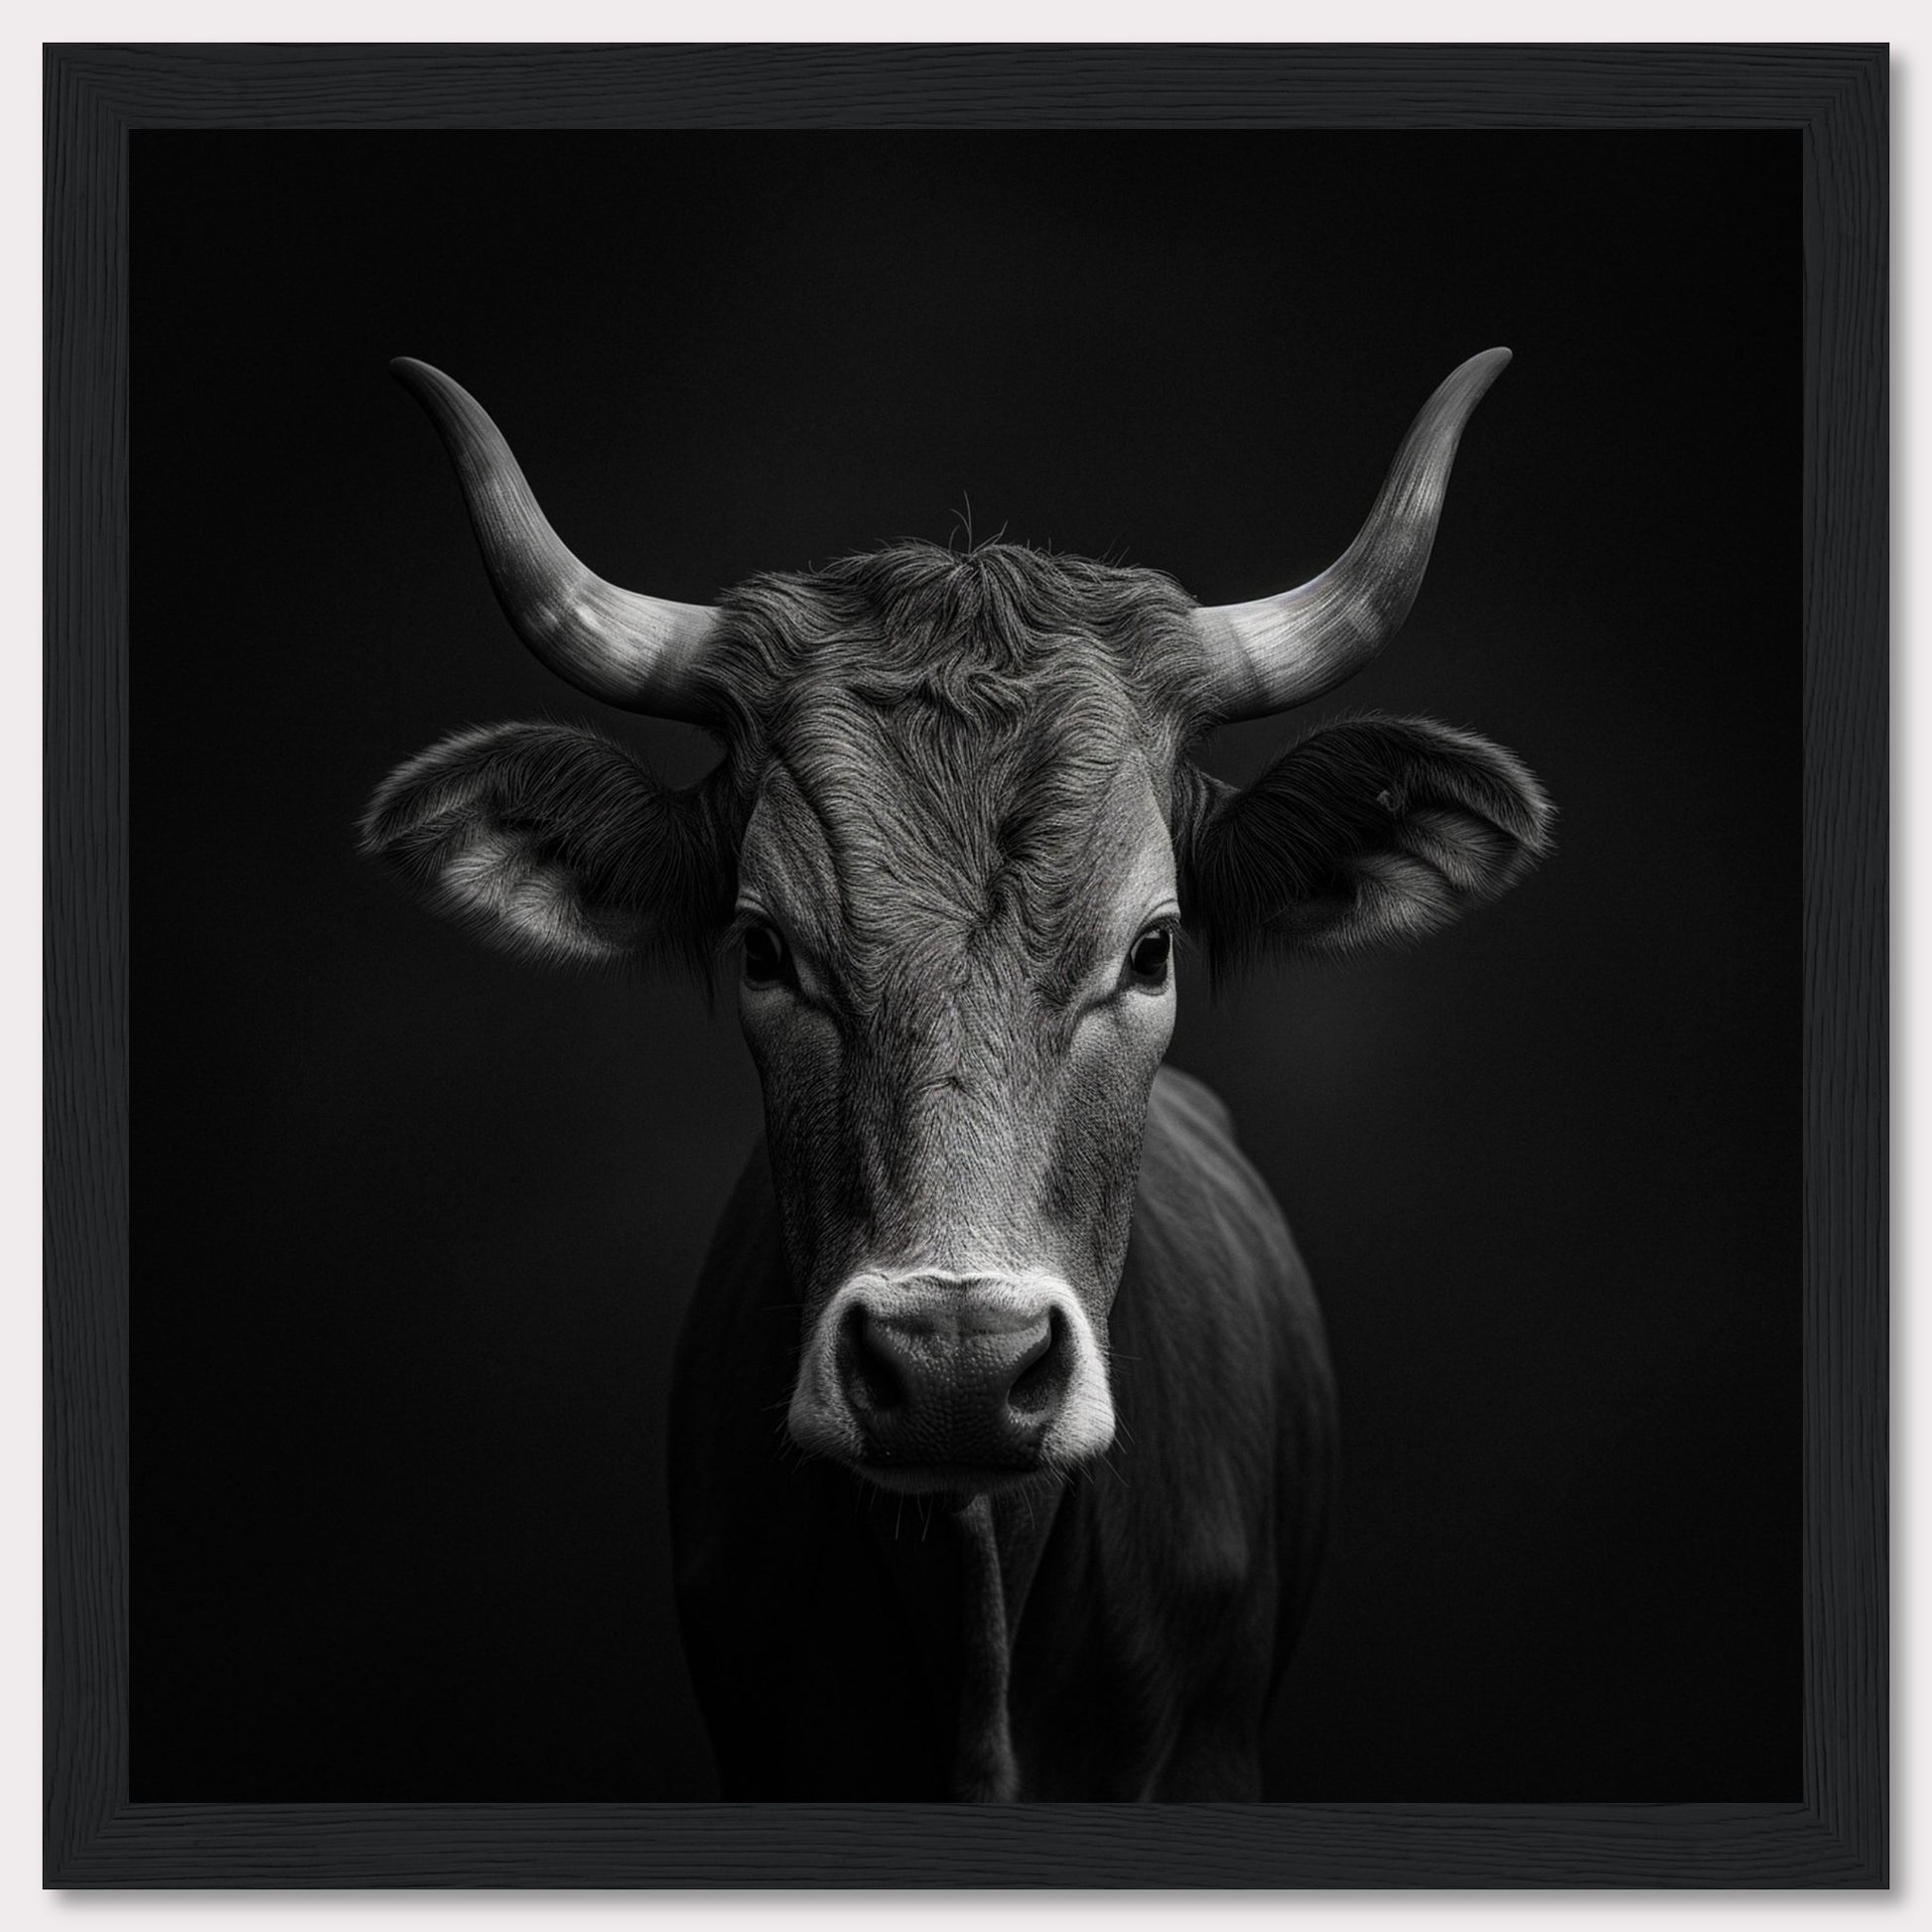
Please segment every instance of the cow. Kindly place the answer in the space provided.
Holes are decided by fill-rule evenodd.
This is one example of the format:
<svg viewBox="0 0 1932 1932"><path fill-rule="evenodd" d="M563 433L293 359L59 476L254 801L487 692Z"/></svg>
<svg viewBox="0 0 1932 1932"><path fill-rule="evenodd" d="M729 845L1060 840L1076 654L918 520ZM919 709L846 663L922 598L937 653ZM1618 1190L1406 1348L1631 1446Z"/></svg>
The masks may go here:
<svg viewBox="0 0 1932 1932"><path fill-rule="evenodd" d="M718 762L689 789L667 789L610 739L569 724L521 723L458 732L393 771L366 812L362 844L486 939L541 960L738 966L740 1019L762 1084L764 1127L718 1226L678 1346L669 1426L675 1587L689 1664L730 1800L1254 1800L1263 1721L1306 1611L1322 1544L1334 1459L1334 1392L1316 1301L1282 1214L1208 1088L1162 1063L1175 1019L1175 953L1184 932L1215 972L1416 938L1506 889L1548 850L1552 807L1523 764L1479 736L1427 721L1361 715L1311 731L1241 790L1207 775L1193 754L1215 725L1277 714L1325 694L1378 653L1406 616L1425 572L1461 429L1510 353L1496 348L1462 363L1423 407L1359 534L1338 561L1302 587L1247 603L1200 608L1167 575L1011 545L898 544L804 572L757 576L708 607L665 602L599 579L558 539L491 419L453 379L414 359L392 364L448 448L493 589L512 626L543 663L598 701L712 732Z"/></svg>

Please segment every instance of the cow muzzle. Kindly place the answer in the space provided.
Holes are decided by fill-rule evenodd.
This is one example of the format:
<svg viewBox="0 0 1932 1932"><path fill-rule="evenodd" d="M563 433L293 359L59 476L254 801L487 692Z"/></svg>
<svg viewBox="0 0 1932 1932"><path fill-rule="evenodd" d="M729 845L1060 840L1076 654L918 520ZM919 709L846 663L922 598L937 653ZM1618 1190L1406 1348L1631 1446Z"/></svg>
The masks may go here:
<svg viewBox="0 0 1932 1932"><path fill-rule="evenodd" d="M903 1492L990 1490L1099 1454L1113 1439L1114 1416L1105 1367L1088 1317L1065 1283L1048 1275L957 1274L930 1271L909 1275L860 1274L838 1289L807 1337L788 1413L789 1435L802 1449L835 1456L881 1486Z"/></svg>

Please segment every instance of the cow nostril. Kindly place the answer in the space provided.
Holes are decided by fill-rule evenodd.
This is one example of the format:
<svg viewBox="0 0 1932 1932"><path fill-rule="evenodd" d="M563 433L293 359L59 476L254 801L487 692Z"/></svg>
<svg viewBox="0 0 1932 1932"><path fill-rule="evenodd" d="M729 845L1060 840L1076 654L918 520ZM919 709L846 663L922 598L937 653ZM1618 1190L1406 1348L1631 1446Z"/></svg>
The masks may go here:
<svg viewBox="0 0 1932 1932"><path fill-rule="evenodd" d="M1007 1406L1022 1415L1035 1416L1052 1407L1063 1393L1067 1378L1064 1318L1058 1309L1052 1309L1038 1333L1020 1360L1019 1369L1007 1392Z"/></svg>
<svg viewBox="0 0 1932 1932"><path fill-rule="evenodd" d="M882 1347L872 1332L866 1309L861 1304L848 1309L840 1327L839 1352L844 1382L855 1406L875 1414L897 1408L906 1401L907 1391L903 1376L892 1353Z"/></svg>

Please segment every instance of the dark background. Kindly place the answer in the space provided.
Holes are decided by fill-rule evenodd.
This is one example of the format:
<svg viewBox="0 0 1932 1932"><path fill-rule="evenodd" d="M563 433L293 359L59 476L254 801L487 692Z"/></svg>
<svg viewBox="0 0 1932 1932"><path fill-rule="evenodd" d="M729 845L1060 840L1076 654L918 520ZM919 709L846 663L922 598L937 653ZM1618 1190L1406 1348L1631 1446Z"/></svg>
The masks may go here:
<svg viewBox="0 0 1932 1932"><path fill-rule="evenodd" d="M711 756L688 729L607 715L542 672L495 612L437 439L383 365L407 352L447 367L497 416L566 541L617 582L695 602L740 577L912 534L1007 536L1166 568L1205 602L1247 599L1307 578L1347 543L1413 411L1456 361L1498 342L1518 355L1467 431L1429 582L1398 644L1325 706L1220 734L1209 763L1244 778L1322 714L1369 706L1471 725L1522 754L1563 808L1558 857L1510 898L1409 955L1256 976L1211 1003L1195 962L1172 1058L1223 1092L1316 1272L1343 1397L1344 1476L1328 1571L1272 1729L1270 1796L1331 1801L1768 1800L1799 1797L1799 140L1796 134L134 135L132 1794L135 1799L682 1799L714 1790L670 1605L660 1440L672 1343L711 1224L758 1125L758 1090L726 997L517 966L433 921L354 857L353 820L387 768L460 723L593 717L677 780Z"/></svg>

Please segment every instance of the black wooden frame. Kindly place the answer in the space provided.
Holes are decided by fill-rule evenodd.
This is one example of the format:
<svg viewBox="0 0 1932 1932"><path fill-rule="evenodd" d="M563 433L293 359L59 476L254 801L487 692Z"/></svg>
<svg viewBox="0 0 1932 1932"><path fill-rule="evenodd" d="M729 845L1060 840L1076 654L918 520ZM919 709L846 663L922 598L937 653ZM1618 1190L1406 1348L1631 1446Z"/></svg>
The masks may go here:
<svg viewBox="0 0 1932 1932"><path fill-rule="evenodd" d="M1886 1884L1888 1759L1886 944L1887 685L1887 50L1883 46L52 48L46 54L46 1877L49 1886L1875 1886ZM945 126L1602 127L1799 128L1805 137L1805 1564L1806 1747L1803 1802L1775 1805L1019 1806L133 1805L128 1802L127 269L128 131L138 127Z"/></svg>

